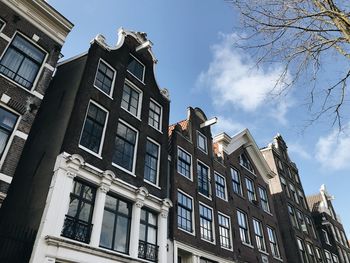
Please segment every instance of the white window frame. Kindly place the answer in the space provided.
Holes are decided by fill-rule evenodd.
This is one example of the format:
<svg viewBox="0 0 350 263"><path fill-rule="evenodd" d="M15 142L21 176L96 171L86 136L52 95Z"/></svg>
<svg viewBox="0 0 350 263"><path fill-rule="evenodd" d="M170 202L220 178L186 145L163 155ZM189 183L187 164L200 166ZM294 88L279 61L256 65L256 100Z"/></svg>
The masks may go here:
<svg viewBox="0 0 350 263"><path fill-rule="evenodd" d="M159 126L159 130L158 128L153 126L154 125L149 124L149 115L147 121L148 125L158 131L163 134L162 129L163 113L163 108L157 101L152 98L150 98L150 103L151 101L155 104L159 107L160 107L160 115ZM150 106L149 109L150 111Z"/></svg>
<svg viewBox="0 0 350 263"><path fill-rule="evenodd" d="M188 177L180 172L178 170L177 165L176 167L177 173L181 175L187 179L191 181L193 181L193 159L191 154L183 148L179 146L177 146L177 163L175 164L178 164L179 153L179 149L180 150L184 152L190 156L191 163L190 166L190 177Z"/></svg>
<svg viewBox="0 0 350 263"><path fill-rule="evenodd" d="M214 210L212 208L200 201L199 200L198 210L199 220L201 216L200 213L200 207L201 205L211 210L212 216L212 220L211 224L212 228L212 241L210 241L201 237L201 235L199 232L201 240L205 241L209 243L216 244L215 233L215 221ZM201 226L199 221L199 223L199 229Z"/></svg>
<svg viewBox="0 0 350 263"><path fill-rule="evenodd" d="M203 152L203 153L207 154L208 152L208 142L207 138L204 134L197 130L197 136L196 138L197 148ZM206 149L202 149L199 145L199 137L200 137L204 138L206 147Z"/></svg>
<svg viewBox="0 0 350 263"><path fill-rule="evenodd" d="M197 170L198 163L200 163L205 166L207 167L208 171L208 186L209 196L204 195L203 193L199 192L198 185L198 181L196 186L198 194L199 194L204 197L210 200L212 200L212 190L211 185L212 187L211 182L211 172L210 167L203 162L199 160L197 160L196 173L197 177L197 181L198 180L198 173L197 175L198 169Z"/></svg>
<svg viewBox="0 0 350 263"><path fill-rule="evenodd" d="M81 128L80 136L79 141L78 147L91 154L101 159L102 159L102 156L101 155L103 147L105 136L107 124L108 123L109 111L101 105L94 101L91 98L86 109L84 120L84 122ZM106 117L102 134L98 153L95 152L91 150L80 144L82 136L86 121L87 115L90 106L90 102L91 103L98 107L102 110L106 112Z"/></svg>
<svg viewBox="0 0 350 263"><path fill-rule="evenodd" d="M243 244L249 247L253 248L252 241L252 239L250 229L248 217L247 212L246 214L243 210L237 209L236 216L237 214L237 218L238 232L240 229L240 224L239 226L238 216L237 212L238 212L242 213L245 217L243 218L245 218L245 222L247 227L247 231L249 240L248 239L249 243L243 241L240 235L240 231L239 234L239 238L242 244Z"/></svg>
<svg viewBox="0 0 350 263"><path fill-rule="evenodd" d="M241 197L245 196L244 195L242 185L242 180L240 172L235 168L234 169L231 165L230 170L230 172L232 185L232 189L233 193ZM233 184L232 171L232 170L236 171L238 176L239 182L240 183L239 186L240 193L235 192L233 186L234 182Z"/></svg>
<svg viewBox="0 0 350 263"><path fill-rule="evenodd" d="M9 150L12 144L13 140L16 135L17 129L18 131L18 126L20 122L22 119L22 115L16 111L5 104L4 104L0 102L0 107L1 107L14 114L15 115L17 115L17 120L13 128L13 130L4 149L3 153L0 160L0 169L1 169L7 156Z"/></svg>
<svg viewBox="0 0 350 263"><path fill-rule="evenodd" d="M101 92L106 95L110 98L113 99L113 94L115 82L116 77L117 73L117 71L108 63L103 59L101 58L99 58L98 64L96 69L95 76L93 84L94 87ZM113 79L111 85L110 93L109 94L105 92L95 85L97 75L99 67L102 61L107 67L113 71Z"/></svg>
<svg viewBox="0 0 350 263"><path fill-rule="evenodd" d="M191 199L192 209L191 215L192 223L191 221L192 228L192 232L190 232L186 230L179 227L177 223L177 216L176 219L176 223L177 229L194 236L196 235L195 228L195 210L194 201L193 197L188 194L182 190L181 189L177 189L177 192L179 192L187 197ZM177 215L178 217L178 214Z"/></svg>
<svg viewBox="0 0 350 263"><path fill-rule="evenodd" d="M137 114L135 115L123 107L122 108L122 103L120 107L127 112L132 116L138 119L139 120L141 120L142 104L143 97L143 93L141 89L140 89L134 84L129 80L127 79L125 79L124 85L128 85L131 89L134 89L138 94L139 92L139 96L138 107ZM123 85L122 93L123 95L124 87L124 86Z"/></svg>
<svg viewBox="0 0 350 263"><path fill-rule="evenodd" d="M134 151L133 160L133 164L132 171L130 171L120 166L112 161L112 166L113 166L135 177L136 177L135 171L136 165L136 159L138 147L138 145L139 131L127 122L120 118L118 119L118 123L120 122L127 126L131 129L135 131L136 133L135 147ZM113 148L113 152L114 154L114 150Z"/></svg>
<svg viewBox="0 0 350 263"><path fill-rule="evenodd" d="M332 260L330 261L333 262L332 256L330 252L328 250L324 250L326 262L327 263L329 262L328 259ZM330 258L327 258L327 254L329 257Z"/></svg>
<svg viewBox="0 0 350 263"><path fill-rule="evenodd" d="M257 235L255 231L255 228L254 221L257 222L258 227L259 225L259 229L261 232L263 241L265 249L266 250L263 250L257 247L258 251L264 253L268 254L267 250L267 246L265 236L263 225L262 221L257 219L257 218L252 217L254 218L252 218L253 223L253 227L254 235L256 244L257 246Z"/></svg>
<svg viewBox="0 0 350 263"><path fill-rule="evenodd" d="M264 191L266 195L267 210L264 209L262 204L261 207L263 210L265 212L271 215L271 211L268 195L267 189L266 188L259 185L258 184L258 189L260 200L261 205L263 202L261 201L263 201L260 190Z"/></svg>
<svg viewBox="0 0 350 263"><path fill-rule="evenodd" d="M249 154L245 152L242 152L239 156L239 163L241 167L242 167L247 171L256 177L256 172L252 164L252 163L249 158L248 159ZM244 167L243 161L241 161L243 154L246 157L249 163L252 167L252 170L248 169L245 165Z"/></svg>
<svg viewBox="0 0 350 263"><path fill-rule="evenodd" d="M216 197L217 197L225 201L228 201L227 185L226 181L226 177L219 173L215 171L214 170L214 175L215 189L215 193ZM225 198L223 198L217 195L216 188L216 181L215 174L220 177L224 179L224 190Z"/></svg>
<svg viewBox="0 0 350 263"><path fill-rule="evenodd" d="M271 250L271 254L274 258L279 259L281 259L281 252L280 247L277 236L276 231L276 229L268 225L266 227L268 240L270 249ZM269 234L269 230L270 230L272 234L274 239L275 239L274 241L278 251L278 256L274 255L271 248L271 242Z"/></svg>
<svg viewBox="0 0 350 263"><path fill-rule="evenodd" d="M0 18L0 22L4 23L3 24L0 28L0 33L1 33L3 29L6 25L7 24L4 20Z"/></svg>
<svg viewBox="0 0 350 263"><path fill-rule="evenodd" d="M340 263L339 258L336 254L332 253L332 258L334 263Z"/></svg>
<svg viewBox="0 0 350 263"><path fill-rule="evenodd" d="M246 176L245 177L245 184L247 192L247 198L249 202L254 204L258 201L257 198L256 188L254 182L255 181L250 178ZM248 181L251 182L253 188L254 198L253 200L250 200L249 197L250 190L248 188L248 183L247 183Z"/></svg>
<svg viewBox="0 0 350 263"><path fill-rule="evenodd" d="M221 245L220 238L220 231L219 234L219 239L220 247L227 250L232 251L233 251L233 245L232 228L231 217L219 211L218 212L218 216L220 215L227 218L229 222L229 232L230 244L230 248L225 247ZM220 230L219 219L218 221L218 227Z"/></svg>
<svg viewBox="0 0 350 263"><path fill-rule="evenodd" d="M34 80L31 89L28 89L24 87L18 83L4 75L5 74L0 73L0 77L1 76L15 85L35 96L39 98L41 100L43 99L43 95L36 91L35 89L39 80L39 79L47 61L49 54L48 52L31 39L25 35L18 31L15 31L0 57L0 62L6 53L6 52L12 43L17 34L24 38L33 45L44 52L46 54Z"/></svg>
<svg viewBox="0 0 350 263"><path fill-rule="evenodd" d="M330 242L329 238L328 233L326 230L322 229L323 236L322 234L322 236L326 244L331 245Z"/></svg>
<svg viewBox="0 0 350 263"><path fill-rule="evenodd" d="M143 71L142 80L141 80L135 75L130 71L129 70L127 66L126 69L127 67L127 72L129 72L132 76L143 84L144 84L144 82L146 67L144 63L143 63L133 55L130 53L128 54L132 57L143 66Z"/></svg>
<svg viewBox="0 0 350 263"><path fill-rule="evenodd" d="M160 166L161 150L161 146L158 142L153 139L149 137L148 136L146 140L148 140L153 143L157 145L158 147L158 154L157 167L156 180L156 184L152 183L153 182L146 180L144 177L144 181L149 184L158 188L160 188L159 185L159 178ZM145 153L146 155L146 150Z"/></svg>

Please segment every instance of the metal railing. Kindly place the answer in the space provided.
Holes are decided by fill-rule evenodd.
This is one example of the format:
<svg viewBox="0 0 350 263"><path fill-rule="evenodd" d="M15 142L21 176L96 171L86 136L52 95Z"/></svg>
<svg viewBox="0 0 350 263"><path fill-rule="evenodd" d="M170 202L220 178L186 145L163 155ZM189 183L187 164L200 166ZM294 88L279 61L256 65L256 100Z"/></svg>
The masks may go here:
<svg viewBox="0 0 350 263"><path fill-rule="evenodd" d="M81 242L88 243L90 242L91 231L92 229L92 224L78 219L70 216L66 215L61 235L68 238L76 240Z"/></svg>
<svg viewBox="0 0 350 263"><path fill-rule="evenodd" d="M158 246L154 244L148 243L144 241L139 240L138 255L138 257L144 259L156 262L158 258Z"/></svg>

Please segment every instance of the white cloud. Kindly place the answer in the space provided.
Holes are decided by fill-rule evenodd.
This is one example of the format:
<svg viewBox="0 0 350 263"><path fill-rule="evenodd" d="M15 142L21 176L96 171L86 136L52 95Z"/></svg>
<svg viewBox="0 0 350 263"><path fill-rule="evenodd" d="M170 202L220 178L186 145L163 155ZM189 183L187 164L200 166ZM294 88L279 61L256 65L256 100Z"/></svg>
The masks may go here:
<svg viewBox="0 0 350 263"><path fill-rule="evenodd" d="M212 126L212 131L213 135L216 135L220 133L224 132L231 136L245 129L245 126L242 124L234 121L230 118L228 118L221 116L217 116L218 120L216 124Z"/></svg>
<svg viewBox="0 0 350 263"><path fill-rule="evenodd" d="M305 150L304 146L298 143L289 143L288 146L288 151L294 153L298 155L304 159L310 159L312 158L310 154L310 153Z"/></svg>
<svg viewBox="0 0 350 263"><path fill-rule="evenodd" d="M349 137L350 131L350 123L342 133L337 130L332 131L331 133L326 136L320 137L316 145L316 159L320 162L322 166L334 169L335 170L341 170L345 169L350 168L350 135Z"/></svg>
<svg viewBox="0 0 350 263"><path fill-rule="evenodd" d="M268 103L271 111L269 115L274 117L283 124L286 124L285 115L291 104L284 101L275 101L271 102L269 95L275 86L283 70L281 67L273 67L267 68L257 67L251 57L240 49L234 48L233 44L237 36L234 34L220 34L221 42L212 46L213 59L210 63L208 69L200 74L197 81L197 85L211 89L215 106L222 106L226 104L239 108L247 112L253 112L264 106ZM276 86L276 90L282 89L283 85L281 84Z"/></svg>

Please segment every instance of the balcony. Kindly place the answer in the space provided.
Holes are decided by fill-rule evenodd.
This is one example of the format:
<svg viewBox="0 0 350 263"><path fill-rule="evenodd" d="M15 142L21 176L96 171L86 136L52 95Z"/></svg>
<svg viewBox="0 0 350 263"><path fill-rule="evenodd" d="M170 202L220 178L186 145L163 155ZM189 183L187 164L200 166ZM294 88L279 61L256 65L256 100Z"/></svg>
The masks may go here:
<svg viewBox="0 0 350 263"><path fill-rule="evenodd" d="M145 259L147 260L156 262L158 258L158 246L144 241L139 240L138 255L139 258Z"/></svg>
<svg viewBox="0 0 350 263"><path fill-rule="evenodd" d="M91 242L90 241L91 232L92 228L92 224L78 219L70 216L66 215L61 235L68 238L82 242L87 243Z"/></svg>

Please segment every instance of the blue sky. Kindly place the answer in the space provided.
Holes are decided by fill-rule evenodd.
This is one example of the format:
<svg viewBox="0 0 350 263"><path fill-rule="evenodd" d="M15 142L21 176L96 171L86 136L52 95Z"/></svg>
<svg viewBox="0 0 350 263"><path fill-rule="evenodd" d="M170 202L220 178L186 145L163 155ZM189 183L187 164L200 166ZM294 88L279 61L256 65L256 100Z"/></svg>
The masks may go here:
<svg viewBox="0 0 350 263"><path fill-rule="evenodd" d="M68 37L62 52L67 59L88 49L90 40L100 33L104 35L111 46L117 42L117 29L122 26L127 29L146 32L149 38L154 44L153 50L158 60L156 75L160 88L169 88L171 99L171 110L170 123L186 118L186 107L191 106L203 108L208 117L218 116L219 121L213 128L214 133L224 131L231 135L246 127L250 129L258 145L262 147L268 144L278 132L282 135L289 146L289 155L297 164L306 195L318 192L321 184L326 184L329 192L336 197L334 204L346 227L347 236L350 237L350 215L347 189L350 184L350 137L346 134L339 135L325 119L303 131L310 116L306 112L305 99L307 92L306 86L299 87L278 100L271 99L267 94L281 69L281 65L270 65L256 69L250 54L245 51L235 49L232 44L237 36L238 17L232 7L223 0L179 0L175 1L161 0L49 0L48 2L76 25ZM333 67L332 72L324 70L322 82L327 83L340 67ZM346 129L349 135L350 129Z"/></svg>

